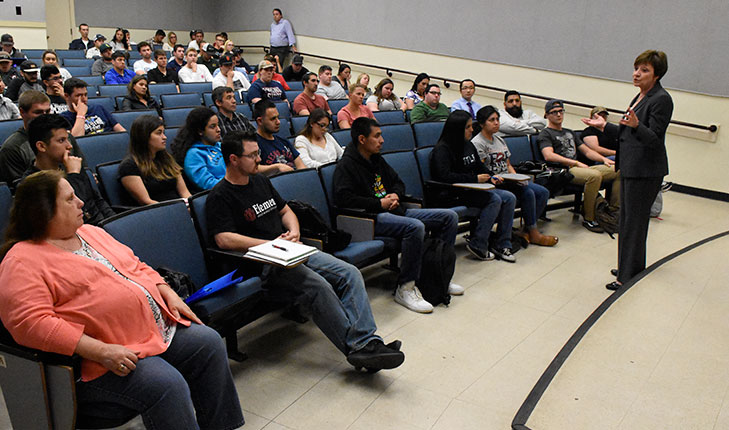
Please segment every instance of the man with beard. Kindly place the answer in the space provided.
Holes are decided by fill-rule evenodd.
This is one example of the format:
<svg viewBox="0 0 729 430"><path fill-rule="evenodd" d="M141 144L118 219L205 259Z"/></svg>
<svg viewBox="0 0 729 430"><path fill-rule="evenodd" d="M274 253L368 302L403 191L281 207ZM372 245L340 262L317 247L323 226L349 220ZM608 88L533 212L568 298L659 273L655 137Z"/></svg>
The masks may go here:
<svg viewBox="0 0 729 430"><path fill-rule="evenodd" d="M40 70L36 64L30 60L26 60L20 65L21 75L13 79L7 87L5 94L5 96L15 102L23 92L31 89L43 92L44 90L42 85L38 80L38 71Z"/></svg>
<svg viewBox="0 0 729 430"><path fill-rule="evenodd" d="M113 51L111 45L107 43L103 43L99 48L99 50L101 57L94 62L91 68L91 74L95 76L102 76L106 74L109 70L113 69L112 58Z"/></svg>
<svg viewBox="0 0 729 430"><path fill-rule="evenodd" d="M535 134L545 128L547 124L545 118L539 116L534 112L530 110L523 110L520 94L514 90L510 90L505 93L504 100L504 109L499 109L500 119L500 124L499 133L506 135L524 135Z"/></svg>

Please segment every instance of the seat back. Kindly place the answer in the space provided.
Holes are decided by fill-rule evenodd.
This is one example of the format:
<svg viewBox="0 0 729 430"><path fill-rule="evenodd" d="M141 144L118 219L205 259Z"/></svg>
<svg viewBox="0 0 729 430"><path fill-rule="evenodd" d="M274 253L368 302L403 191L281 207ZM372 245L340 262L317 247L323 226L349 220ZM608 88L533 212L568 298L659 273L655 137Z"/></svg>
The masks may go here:
<svg viewBox="0 0 729 430"><path fill-rule="evenodd" d="M398 151L387 153L382 155L383 159L393 168L404 183L406 188L406 193L416 198L421 199L424 197L421 179L414 153L413 151Z"/></svg>
<svg viewBox="0 0 729 430"><path fill-rule="evenodd" d="M291 103L292 107L294 100L304 91L298 90L292 90L294 89L285 91L287 100Z"/></svg>
<svg viewBox="0 0 729 430"><path fill-rule="evenodd" d="M206 217L206 212L205 210L207 197L211 190L206 190L196 194L188 199L191 215L193 219L195 227L199 235L199 239L203 246L203 249L214 246L208 233Z"/></svg>
<svg viewBox="0 0 729 430"><path fill-rule="evenodd" d="M76 140L83 153L88 167L94 172L97 165L106 162L120 160L126 156L128 150L129 140L129 135L125 132L120 132L116 133L107 133L78 137Z"/></svg>
<svg viewBox="0 0 729 430"><path fill-rule="evenodd" d="M146 115L152 115L156 116L158 115L156 110L131 110L133 111L115 112L111 115L123 126L125 130L130 131L132 124L134 120L141 116Z"/></svg>
<svg viewBox="0 0 729 430"><path fill-rule="evenodd" d="M381 149L381 152L386 152L402 150L413 150L415 147L415 142L412 127L408 124L396 124L394 125L387 125L381 127L384 142Z"/></svg>
<svg viewBox="0 0 729 430"><path fill-rule="evenodd" d="M57 57L61 60L63 60L67 58L75 58L84 59L85 57L85 51L83 50L69 50L61 49L55 51L57 55Z"/></svg>
<svg viewBox="0 0 729 430"><path fill-rule="evenodd" d="M122 185L118 173L121 160L111 162L103 163L96 166L97 177L101 186L101 191L105 198L111 206L138 206Z"/></svg>
<svg viewBox="0 0 729 430"><path fill-rule="evenodd" d="M113 113L116 109L116 105L115 100L111 97L88 97L88 105L90 106L95 105L99 105L103 107L108 113Z"/></svg>
<svg viewBox="0 0 729 430"><path fill-rule="evenodd" d="M444 126L444 122L424 122L415 124L413 126L417 147L435 146L442 132Z"/></svg>
<svg viewBox="0 0 729 430"><path fill-rule="evenodd" d="M274 102L279 114L279 118L286 119L290 119L291 117L291 113L287 101L276 101L278 102Z"/></svg>
<svg viewBox="0 0 729 430"><path fill-rule="evenodd" d="M532 152L531 144L528 136L505 136L504 138L510 153L510 161L512 165L515 165L525 161L534 159Z"/></svg>
<svg viewBox="0 0 729 430"><path fill-rule="evenodd" d="M124 96L128 94L128 90L126 85L120 85L99 85L99 96L106 97L111 97Z"/></svg>
<svg viewBox="0 0 729 430"><path fill-rule="evenodd" d="M330 133L334 139L341 145L339 146L345 147L349 145L352 141L351 134L351 130L347 129L345 130L336 130Z"/></svg>
<svg viewBox="0 0 729 430"><path fill-rule="evenodd" d="M297 135L300 131L304 129L305 126L308 119L308 116L295 116L291 118L291 119L293 130L294 135Z"/></svg>
<svg viewBox="0 0 729 430"><path fill-rule="evenodd" d="M166 146L167 151L171 153L170 145L174 142L175 139L178 133L179 133L180 127L166 127L165 130L165 136L167 137Z"/></svg>
<svg viewBox="0 0 729 430"><path fill-rule="evenodd" d="M215 107L214 101L213 101L212 97L212 93L204 93L203 96L203 104L208 107Z"/></svg>
<svg viewBox="0 0 729 430"><path fill-rule="evenodd" d="M328 206L327 198L320 179L316 169L310 168L283 173L271 178L271 183L285 201L297 200L311 204L314 208L318 210L327 223L331 225L331 215Z"/></svg>
<svg viewBox="0 0 729 430"><path fill-rule="evenodd" d="M202 93L181 93L179 94L164 94L160 95L162 106L166 108L183 107L196 107L202 105Z"/></svg>
<svg viewBox="0 0 729 430"><path fill-rule="evenodd" d="M545 161L542 153L537 142L538 138L537 134L530 136L530 142L533 154L534 159L538 161Z"/></svg>
<svg viewBox="0 0 729 430"><path fill-rule="evenodd" d="M102 76L74 76L84 81L89 85L100 86L105 84L104 80Z"/></svg>
<svg viewBox="0 0 729 430"><path fill-rule="evenodd" d="M64 66L65 69L73 76L86 76L91 74L91 66L89 65L81 65L77 66ZM63 61L67 61L69 60L65 60Z"/></svg>
<svg viewBox="0 0 729 430"><path fill-rule="evenodd" d="M331 208L336 208L334 197L333 186L333 178L335 170L337 166L337 161L328 163L319 167L318 171L323 188L328 201Z"/></svg>
<svg viewBox="0 0 729 430"><path fill-rule="evenodd" d="M252 111L248 104L240 104L240 103L236 105L236 112L240 113L250 120L252 120Z"/></svg>
<svg viewBox="0 0 729 430"><path fill-rule="evenodd" d="M94 85L87 85L87 93L88 97L94 97L98 96L98 86Z"/></svg>
<svg viewBox="0 0 729 430"><path fill-rule="evenodd" d="M151 95L155 96L159 96L165 94L177 94L177 88L176 84L172 83L158 83L149 85L149 91Z"/></svg>
<svg viewBox="0 0 729 430"><path fill-rule="evenodd" d="M303 83L300 81L286 81L287 85L291 88L291 90L303 91Z"/></svg>
<svg viewBox="0 0 729 430"><path fill-rule="evenodd" d="M21 127L23 127L23 121L20 119L16 120L6 120L0 121L0 145L2 145L8 137Z"/></svg>
<svg viewBox="0 0 729 430"><path fill-rule="evenodd" d="M8 185L3 182L0 182L0 237L4 237L5 230L9 221L10 211L12 205L13 199Z"/></svg>
<svg viewBox="0 0 729 430"><path fill-rule="evenodd" d="M430 159L430 154L432 153L433 147L425 147L416 149L415 154L418 165L421 178L421 182L424 183L429 180L431 180Z"/></svg>
<svg viewBox="0 0 729 430"><path fill-rule="evenodd" d="M349 100L347 99L331 99L327 101L330 108L332 112L332 114L337 114L341 108L342 108L348 104Z"/></svg>
<svg viewBox="0 0 729 430"><path fill-rule="evenodd" d="M172 108L162 109L163 117L166 127L182 127L185 123L188 114L194 109L189 107L184 107L182 108Z"/></svg>
<svg viewBox="0 0 729 430"><path fill-rule="evenodd" d="M275 134L279 136L284 138L288 138L291 134L291 126L289 120L285 118L281 118L280 120L280 124L279 131Z"/></svg>
<svg viewBox="0 0 729 430"><path fill-rule="evenodd" d="M162 266L189 274L198 289L208 283L209 279L202 251L194 225L186 205L182 199L178 199L137 208L112 217L104 221L101 226L116 239L131 248L139 259L155 269Z"/></svg>
<svg viewBox="0 0 729 430"><path fill-rule="evenodd" d="M70 67L75 67L79 66L84 67L88 67L90 68L93 64L95 60L94 59L80 58L64 58L63 61L63 67L67 68ZM72 75L73 77L73 72Z"/></svg>
<svg viewBox="0 0 729 430"><path fill-rule="evenodd" d="M405 123L405 118L403 112L399 110L392 111L381 111L373 112L374 117L380 125L399 124Z"/></svg>
<svg viewBox="0 0 729 430"><path fill-rule="evenodd" d="M180 86L180 93L196 93L201 94L206 93L212 93L212 82L197 82L195 83L180 83L179 88Z"/></svg>

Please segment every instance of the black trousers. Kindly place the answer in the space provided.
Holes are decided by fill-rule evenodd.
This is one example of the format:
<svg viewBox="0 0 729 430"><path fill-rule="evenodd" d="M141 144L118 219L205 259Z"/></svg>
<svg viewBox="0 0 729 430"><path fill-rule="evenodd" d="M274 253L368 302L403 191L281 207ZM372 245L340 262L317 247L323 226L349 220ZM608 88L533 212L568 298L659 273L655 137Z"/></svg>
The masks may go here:
<svg viewBox="0 0 729 430"><path fill-rule="evenodd" d="M278 55L280 64L282 68L286 67L285 62L286 58L290 52L290 46L283 46L277 47L271 46L268 52L272 55ZM277 70L278 73L282 72Z"/></svg>
<svg viewBox="0 0 729 430"><path fill-rule="evenodd" d="M646 242L650 217L650 209L660 189L663 177L635 178L621 177L620 196L620 220L618 240L618 281L624 283L628 281L634 276L646 268Z"/></svg>

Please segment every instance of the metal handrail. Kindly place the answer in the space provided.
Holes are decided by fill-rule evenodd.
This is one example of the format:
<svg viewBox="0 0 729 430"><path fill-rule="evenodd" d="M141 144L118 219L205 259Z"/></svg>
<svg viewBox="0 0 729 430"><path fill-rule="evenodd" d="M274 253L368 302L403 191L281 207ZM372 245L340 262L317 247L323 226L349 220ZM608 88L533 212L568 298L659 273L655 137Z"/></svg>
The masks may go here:
<svg viewBox="0 0 729 430"><path fill-rule="evenodd" d="M385 71L388 77L393 77L393 72L406 75L417 76L417 72L408 71L384 66L376 65L354 61L350 61L316 54L298 51L299 54L342 64L343 63ZM714 133L718 130L718 126L714 124L708 125L704 125L676 120L671 120L670 123L686 127L707 131ZM450 83L460 84L460 80L437 76L429 75L432 80L441 81L446 88L450 88ZM562 100L565 104L584 108L588 109L592 109L593 105L589 105L584 103L566 100ZM485 89L505 93L507 89L481 84L476 84L477 88ZM262 45L235 45L239 48L250 48L261 49L265 52L269 52L270 47ZM547 101L552 98L540 95L525 93L519 93L523 96ZM608 112L622 115L625 111L612 108L608 108Z"/></svg>

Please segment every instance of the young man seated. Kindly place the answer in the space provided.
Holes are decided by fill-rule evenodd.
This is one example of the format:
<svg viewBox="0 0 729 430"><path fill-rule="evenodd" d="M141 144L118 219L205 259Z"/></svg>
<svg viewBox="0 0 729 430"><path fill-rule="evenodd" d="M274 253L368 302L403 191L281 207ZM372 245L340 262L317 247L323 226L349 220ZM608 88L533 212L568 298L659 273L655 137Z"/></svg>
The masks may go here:
<svg viewBox="0 0 729 430"><path fill-rule="evenodd" d="M236 111L237 106L233 89L227 86L223 86L214 89L212 93L213 102L216 106L221 136L223 137L229 132L238 130L248 132L255 133L255 128L244 115Z"/></svg>
<svg viewBox="0 0 729 430"><path fill-rule="evenodd" d="M157 67L147 71L147 76L150 84L161 83L172 83L179 84L179 79L176 71L168 68L167 53L163 50L154 50L154 59Z"/></svg>
<svg viewBox="0 0 729 430"><path fill-rule="evenodd" d="M88 105L88 96L87 83L81 79L75 78L70 78L64 84L64 96L69 109L61 114L72 126L71 134L76 137L104 132L122 132L126 131L122 125L117 122L109 112L101 105Z"/></svg>
<svg viewBox="0 0 729 430"><path fill-rule="evenodd" d="M277 135L280 128L280 122L278 110L274 104L268 100L262 100L254 105L253 117L257 124L258 128L256 136L261 152L261 160L260 172L268 176L281 172L290 171L294 169L304 169L306 166L300 157L299 153L291 142Z"/></svg>
<svg viewBox="0 0 729 430"><path fill-rule="evenodd" d="M317 252L303 264L290 268L283 268L268 264L257 265L256 275L260 274L266 289L275 294L292 295L299 306L310 311L317 326L347 358L348 362L358 368L362 367L373 370L396 368L405 360L398 340L386 345L376 333L376 327L361 274L357 268L323 252ZM279 238L299 242L299 224L296 216L265 176L258 173L261 154L254 134L235 131L226 135L222 143L222 151L226 167L225 177L211 190L206 203L207 230L219 248L244 252L251 247Z"/></svg>
<svg viewBox="0 0 729 430"><path fill-rule="evenodd" d="M401 240L401 262L395 301L405 307L416 312L429 313L433 311L433 306L424 299L415 285L420 276L424 240L426 228L437 232L436 236L449 244L454 244L457 232L458 215L450 209L405 209L400 202L401 197L405 195L405 184L379 153L383 143L381 128L375 120L364 117L355 119L351 128L352 141L345 150L342 159L338 162L334 175L334 197L336 205L343 208L359 208L376 214L374 236L393 237ZM448 293L455 295L463 294L464 288L451 282Z"/></svg>

